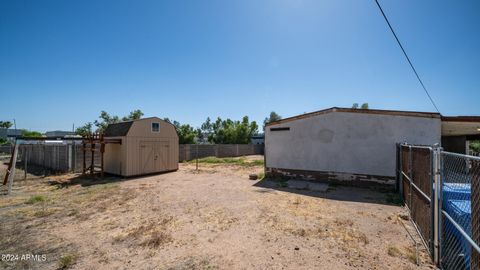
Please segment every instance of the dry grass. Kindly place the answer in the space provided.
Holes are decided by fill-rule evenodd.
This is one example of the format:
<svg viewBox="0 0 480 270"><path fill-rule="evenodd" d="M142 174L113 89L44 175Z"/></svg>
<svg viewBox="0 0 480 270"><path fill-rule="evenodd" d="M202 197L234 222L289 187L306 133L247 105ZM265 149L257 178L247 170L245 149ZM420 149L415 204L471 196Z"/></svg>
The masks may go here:
<svg viewBox="0 0 480 270"><path fill-rule="evenodd" d="M141 245L146 246L153 248L157 248L173 241L173 239L171 235L163 231L155 231L149 235L141 244Z"/></svg>
<svg viewBox="0 0 480 270"><path fill-rule="evenodd" d="M152 248L157 248L166 244L174 241L173 237L169 231L169 227L173 224L173 217L168 217L156 222L151 221L144 224L131 227L115 235L113 238L114 243L129 242L134 242L138 245L142 246L146 246Z"/></svg>
<svg viewBox="0 0 480 270"><path fill-rule="evenodd" d="M395 246L389 246L387 250L387 254L390 256L400 258L404 258L408 259L411 263L416 264L417 264L417 253L415 248L413 247L409 247L399 248Z"/></svg>
<svg viewBox="0 0 480 270"><path fill-rule="evenodd" d="M210 270L219 269L219 267L213 263L211 258L202 258L192 257L188 257L182 259L172 266L171 266L166 269L171 270L200 270L198 269L206 270Z"/></svg>
<svg viewBox="0 0 480 270"><path fill-rule="evenodd" d="M388 255L389 255L393 257L401 257L402 255L402 251L401 253L400 249L395 246L389 246L387 251Z"/></svg>
<svg viewBox="0 0 480 270"><path fill-rule="evenodd" d="M41 265L32 263L12 264L0 263L2 269L34 268L51 269L66 267L82 269L120 269L125 267L135 269L249 269L253 268L270 269L317 269L321 268L336 269L381 269L387 262L392 269L404 269L415 262L415 249L407 249L409 239L398 236L404 232L402 227L387 217L397 217L401 209L396 206L336 200L296 193L287 189L261 188L247 178L249 174L261 172L261 167L238 166L234 164L219 165L203 163L206 173L192 173L193 164L182 164L178 172L113 183L97 183L92 179L87 186L76 176L75 184L67 177L55 177L56 183L63 183L53 185L46 180L29 182L17 189L15 195L4 201L0 200L0 236L0 250L10 253L23 253L27 250L35 250L47 254L49 261ZM387 247L394 240L402 254L394 259ZM339 187L332 192L336 194L343 189Z"/></svg>
<svg viewBox="0 0 480 270"><path fill-rule="evenodd" d="M224 208L213 209L215 210L204 209L199 212L202 221L207 228L214 231L216 230L223 231L228 230L234 223L238 222L239 219L235 217Z"/></svg>

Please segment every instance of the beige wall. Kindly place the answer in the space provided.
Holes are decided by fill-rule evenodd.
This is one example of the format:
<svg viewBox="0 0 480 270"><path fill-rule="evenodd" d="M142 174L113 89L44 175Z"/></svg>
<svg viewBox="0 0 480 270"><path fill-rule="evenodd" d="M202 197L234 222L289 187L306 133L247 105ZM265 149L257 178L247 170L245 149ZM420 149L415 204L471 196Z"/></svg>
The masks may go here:
<svg viewBox="0 0 480 270"><path fill-rule="evenodd" d="M158 148L163 148L158 151L167 151L167 156L165 162L161 162L156 168L156 172L169 171L178 169L178 163L179 151L178 136L174 126L158 118L148 118L142 120L136 121L133 123L128 133L124 144L126 155L126 160L125 175L129 176L145 174L142 167L142 158L140 155L140 145L142 141L145 142L157 143ZM160 124L160 132L152 132L151 125L155 122ZM164 143L168 145L167 147L163 147Z"/></svg>
<svg viewBox="0 0 480 270"><path fill-rule="evenodd" d="M273 168L358 174L385 176L395 176L396 152L396 143L407 142L413 144L421 144L430 145L441 142L441 122L439 118L432 118L392 115L388 115L361 113L332 112L324 114L291 121L275 125L267 126L265 133L265 145L266 167ZM289 127L290 131L270 131L270 129L278 127Z"/></svg>
<svg viewBox="0 0 480 270"><path fill-rule="evenodd" d="M129 176L145 174L142 170L142 163L141 165L142 158L140 155L140 145L142 141L154 143L160 145L164 142L168 143L168 147L161 147L164 148L160 151L168 151L166 162L161 164L161 167L157 167L157 172L168 171L174 170L178 169L178 158L179 154L178 147L178 138L167 138L169 137L161 138L135 137L125 137L125 144L127 156L126 171L125 175Z"/></svg>
<svg viewBox="0 0 480 270"><path fill-rule="evenodd" d="M124 144L105 144L104 161L104 171L111 174L122 175L123 172L125 172L125 165L123 161L125 158L125 152L122 146ZM124 139L124 137L108 137L114 139Z"/></svg>
<svg viewBox="0 0 480 270"><path fill-rule="evenodd" d="M178 138L176 131L174 126L159 118L148 118L137 121L134 121L126 137L134 137L157 138ZM151 124L154 122L160 123L160 132L151 132Z"/></svg>

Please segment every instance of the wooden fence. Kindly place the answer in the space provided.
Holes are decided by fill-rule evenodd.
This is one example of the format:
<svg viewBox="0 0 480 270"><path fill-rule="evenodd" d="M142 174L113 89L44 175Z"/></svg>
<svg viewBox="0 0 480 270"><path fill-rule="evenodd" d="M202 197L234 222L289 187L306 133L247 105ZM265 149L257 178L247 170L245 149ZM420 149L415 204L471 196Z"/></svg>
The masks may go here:
<svg viewBox="0 0 480 270"><path fill-rule="evenodd" d="M82 172L83 156L82 146L79 142L75 144L24 144L20 145L18 155L21 162L26 161L28 165L38 166L45 170L53 172ZM249 155L263 155L264 151L264 145L242 144L207 144L203 145L189 144L182 144L179 148L179 162L210 156L221 157L235 157ZM95 163L100 162L100 153L95 151ZM87 151L86 159L86 163L90 165L91 153ZM4 147L1 151L4 153L10 153L9 147Z"/></svg>
<svg viewBox="0 0 480 270"><path fill-rule="evenodd" d="M196 158L200 158L212 156L217 157L234 157L250 155L264 155L264 145L244 144L182 144L179 148L179 161L186 161L191 160Z"/></svg>

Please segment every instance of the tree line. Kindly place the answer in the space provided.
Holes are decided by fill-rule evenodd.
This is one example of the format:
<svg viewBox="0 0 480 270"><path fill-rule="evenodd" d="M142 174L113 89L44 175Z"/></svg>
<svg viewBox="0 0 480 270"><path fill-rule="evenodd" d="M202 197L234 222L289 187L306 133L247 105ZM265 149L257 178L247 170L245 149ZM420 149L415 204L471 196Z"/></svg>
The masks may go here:
<svg viewBox="0 0 480 270"><path fill-rule="evenodd" d="M219 144L245 144L250 143L251 137L259 132L259 127L256 121L250 121L249 116L244 116L241 120L223 119L218 117L213 122L209 116L200 127L195 127L189 124L182 123L165 117L164 120L174 125L178 134L180 144L210 143ZM75 130L77 134L83 136L88 136L94 132L103 133L108 125L124 121L128 121L140 119L145 114L140 110L133 110L129 115L122 117L110 114L105 111L101 111L98 119L92 122L88 122ZM281 120L281 116L272 111L269 116L264 119L263 127L269 122Z"/></svg>

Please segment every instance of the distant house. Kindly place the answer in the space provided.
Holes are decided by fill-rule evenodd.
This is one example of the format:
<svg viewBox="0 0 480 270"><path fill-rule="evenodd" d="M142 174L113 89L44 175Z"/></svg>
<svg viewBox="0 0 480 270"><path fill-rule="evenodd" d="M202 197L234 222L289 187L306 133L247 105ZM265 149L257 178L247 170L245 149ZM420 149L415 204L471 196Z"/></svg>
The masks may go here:
<svg viewBox="0 0 480 270"><path fill-rule="evenodd" d="M21 137L23 131L20 129L10 129L0 128L0 138L4 138L11 137L9 138Z"/></svg>
<svg viewBox="0 0 480 270"><path fill-rule="evenodd" d="M254 144L264 144L265 140L264 139L264 134L256 134L251 137L251 142L249 143Z"/></svg>
<svg viewBox="0 0 480 270"><path fill-rule="evenodd" d="M480 138L480 117L443 117L438 113L380 110L337 108L332 108L287 118L267 124L265 130L265 148L266 170L267 175L271 177L286 177L322 180L330 182L348 182L363 185L371 183L391 185L395 183L396 167L396 144L406 142L410 144L425 145L441 144L446 151L457 152L465 154L467 146L466 141Z"/></svg>
<svg viewBox="0 0 480 270"><path fill-rule="evenodd" d="M67 136L72 136L76 135L76 133L72 131L66 131L57 130L53 131L49 131L45 132L46 137L53 137L62 138Z"/></svg>

